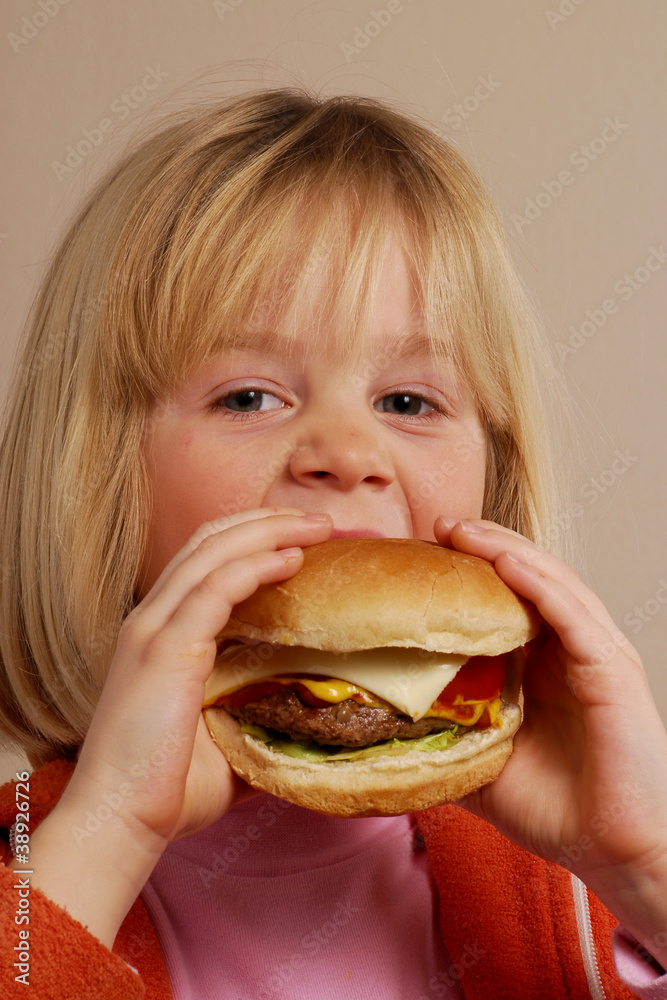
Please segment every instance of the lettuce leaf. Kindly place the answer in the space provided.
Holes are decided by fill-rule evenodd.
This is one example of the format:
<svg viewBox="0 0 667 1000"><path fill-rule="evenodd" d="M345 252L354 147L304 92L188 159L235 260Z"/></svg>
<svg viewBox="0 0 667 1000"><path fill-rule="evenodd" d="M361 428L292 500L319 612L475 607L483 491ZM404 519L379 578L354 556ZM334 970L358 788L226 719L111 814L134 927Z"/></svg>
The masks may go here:
<svg viewBox="0 0 667 1000"><path fill-rule="evenodd" d="M449 729L412 739L394 739L355 749L335 746L325 746L312 742L298 742L287 738L273 737L270 731L261 726L243 722L241 726L241 730L261 740L272 750L293 757L315 762L337 762L370 758L382 755L391 756L403 754L415 750L424 752L445 750L460 740L461 736L457 735L458 726L454 725Z"/></svg>

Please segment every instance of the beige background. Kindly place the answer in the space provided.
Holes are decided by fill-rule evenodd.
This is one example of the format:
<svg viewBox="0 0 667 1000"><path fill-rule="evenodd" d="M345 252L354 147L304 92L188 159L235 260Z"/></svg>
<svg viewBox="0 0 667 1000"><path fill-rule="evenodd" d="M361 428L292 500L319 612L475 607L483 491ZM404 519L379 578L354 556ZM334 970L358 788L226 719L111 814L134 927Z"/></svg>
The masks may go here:
<svg viewBox="0 0 667 1000"><path fill-rule="evenodd" d="M305 84L324 93L357 92L387 99L428 119L458 144L485 177L508 228L516 260L541 314L585 423L575 485L579 506L563 512L554 534L580 527L584 538L579 567L642 654L662 717L667 720L667 683L663 674L663 637L667 620L667 483L664 440L667 424L665 323L667 260L667 198L665 194L665 128L667 4L655 0L378 0L374 2L282 0L141 0L4 0L2 12L2 82L11 104L5 114L0 249L3 273L0 393L4 398L14 346L31 297L58 232L100 171L126 146L141 125L202 94L224 94L262 85ZM15 764L5 760L1 779Z"/></svg>

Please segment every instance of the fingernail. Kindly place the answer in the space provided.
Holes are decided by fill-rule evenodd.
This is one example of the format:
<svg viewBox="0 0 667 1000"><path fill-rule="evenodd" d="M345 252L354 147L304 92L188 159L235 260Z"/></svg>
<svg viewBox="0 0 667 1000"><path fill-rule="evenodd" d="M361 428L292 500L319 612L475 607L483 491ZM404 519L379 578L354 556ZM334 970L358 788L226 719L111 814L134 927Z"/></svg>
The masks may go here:
<svg viewBox="0 0 667 1000"><path fill-rule="evenodd" d="M303 550L299 547L292 547L280 550L279 551L279 555L287 562L292 561L300 556Z"/></svg>
<svg viewBox="0 0 667 1000"><path fill-rule="evenodd" d="M305 515L305 519L315 521L322 522L326 521L330 519L330 515L323 513L309 513Z"/></svg>
<svg viewBox="0 0 667 1000"><path fill-rule="evenodd" d="M457 523L458 519L450 517L446 517L441 515L438 520L447 528L450 529Z"/></svg>
<svg viewBox="0 0 667 1000"><path fill-rule="evenodd" d="M484 532L488 529L480 525L470 522L466 521L462 521L461 524L462 528L465 532L480 533Z"/></svg>
<svg viewBox="0 0 667 1000"><path fill-rule="evenodd" d="M518 557L512 553L507 551L503 554L511 561L516 563L520 565L526 565L526 563Z"/></svg>

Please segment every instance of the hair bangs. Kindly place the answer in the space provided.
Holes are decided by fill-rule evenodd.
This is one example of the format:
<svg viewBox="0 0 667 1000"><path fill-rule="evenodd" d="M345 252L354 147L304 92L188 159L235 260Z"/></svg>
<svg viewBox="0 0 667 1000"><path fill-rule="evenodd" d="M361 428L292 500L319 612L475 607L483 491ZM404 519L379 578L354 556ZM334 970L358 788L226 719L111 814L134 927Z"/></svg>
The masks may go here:
<svg viewBox="0 0 667 1000"><path fill-rule="evenodd" d="M280 333L282 346L288 352L298 343L307 350L320 351L323 333L331 331L338 349L352 361L359 358L371 316L382 260L390 239L397 234L410 260L421 262L421 273L414 276L420 301L429 282L424 272L432 241L415 233L414 207L397 187L392 163L343 146L331 149L329 158L311 158L314 137L305 135L301 154L292 147L262 150L261 177L255 160L223 181L217 192L198 192L204 203L198 213L190 213L187 229L176 222L160 268L136 279L146 303L130 320L138 321L129 352L123 348L123 359L135 358L135 371L128 376L142 394L158 397L169 395L177 385L223 350L251 346L272 329ZM158 280L151 296L151 273Z"/></svg>

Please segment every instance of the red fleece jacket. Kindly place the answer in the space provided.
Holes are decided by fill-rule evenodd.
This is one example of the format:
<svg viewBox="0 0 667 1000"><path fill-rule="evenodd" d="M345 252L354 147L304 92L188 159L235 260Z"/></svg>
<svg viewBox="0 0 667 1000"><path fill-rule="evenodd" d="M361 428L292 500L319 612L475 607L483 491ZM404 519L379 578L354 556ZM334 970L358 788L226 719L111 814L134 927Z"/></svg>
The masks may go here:
<svg viewBox="0 0 667 1000"><path fill-rule="evenodd" d="M454 805L417 813L441 902L441 932L451 960L466 970L460 981L468 1000L528 1000L545 997L554 1000L587 1000L590 996L580 947L570 873L546 862L517 847L488 824ZM112 952L36 888L29 888L29 924L14 922L20 899L18 884L23 875L4 866L11 860L7 834L16 817L15 781L0 787L0 966L0 995L6 998L34 998L38 1000L142 1000L173 1000L163 956L152 924L141 897L136 900L119 931ZM588 894L598 967L606 998L629 1000L634 996L615 974L610 934L618 922L592 894ZM30 775L30 831L34 830L56 804L73 771L74 764L56 760ZM19 929L29 929L29 987L15 980ZM468 962L470 941L485 960ZM72 855L72 878L76 878L76 855Z"/></svg>

